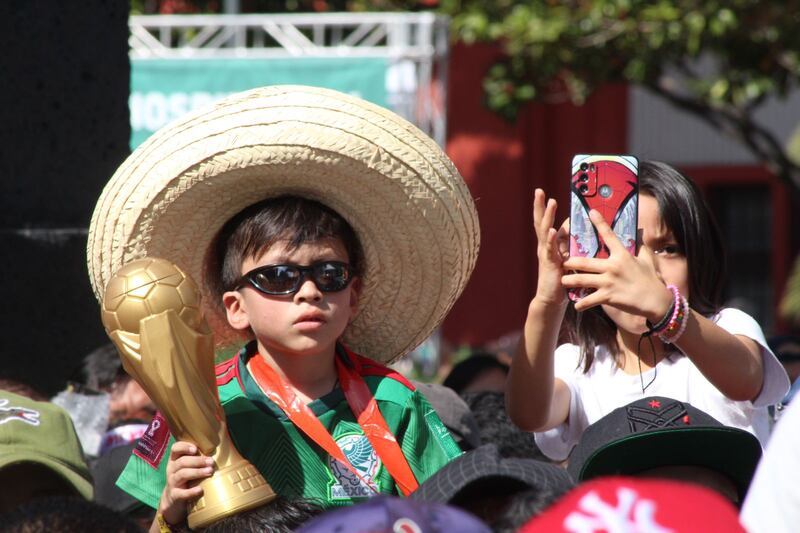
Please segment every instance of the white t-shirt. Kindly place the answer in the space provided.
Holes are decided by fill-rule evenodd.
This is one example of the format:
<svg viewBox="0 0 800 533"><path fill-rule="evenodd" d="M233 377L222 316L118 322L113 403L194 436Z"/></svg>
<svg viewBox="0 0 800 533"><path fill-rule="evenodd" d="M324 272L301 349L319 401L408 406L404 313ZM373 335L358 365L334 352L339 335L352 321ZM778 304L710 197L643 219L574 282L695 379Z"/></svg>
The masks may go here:
<svg viewBox="0 0 800 533"><path fill-rule="evenodd" d="M732 334L749 337L760 345L764 364L764 380L761 392L754 401L733 401L724 396L715 386L711 384L687 356L676 352L659 362L655 369L631 375L621 370L604 345L596 349L594 362L586 374L580 364L580 350L577 345L563 344L556 349L554 357L555 376L566 382L571 394L568 422L548 431L535 433L535 440L542 452L553 460L565 460L586 428L615 409L647 396L662 396L686 402L710 415L723 424L744 429L754 434L764 447L769 434L769 422L767 407L783 398L789 387L788 376L776 357L769 349L760 326L752 317L735 308L725 308L712 318L715 323ZM643 394L642 386L649 383L654 379Z"/></svg>
<svg viewBox="0 0 800 533"><path fill-rule="evenodd" d="M800 402L795 399L777 422L771 438L757 469L741 510L741 522L750 533L792 533L797 531L800 524L800 486L797 479L800 468L800 449L797 444L800 440Z"/></svg>

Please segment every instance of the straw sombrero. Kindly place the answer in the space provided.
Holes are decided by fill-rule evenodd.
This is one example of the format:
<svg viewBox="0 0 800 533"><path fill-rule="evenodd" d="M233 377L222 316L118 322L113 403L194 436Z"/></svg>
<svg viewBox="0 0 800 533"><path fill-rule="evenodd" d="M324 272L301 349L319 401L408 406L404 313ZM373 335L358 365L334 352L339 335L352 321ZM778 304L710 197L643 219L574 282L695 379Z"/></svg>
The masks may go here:
<svg viewBox="0 0 800 533"><path fill-rule="evenodd" d="M87 249L90 279L96 296L101 300L107 280L124 264L146 256L167 258L189 273L202 287L207 318L221 344L231 341L233 333L217 304L212 302L204 275L207 249L222 225L242 209L265 198L291 194L316 200L339 212L355 229L365 253L363 288L358 311L343 339L355 351L383 362L390 362L421 344L440 323L465 286L476 261L479 244L477 212L464 181L442 150L415 126L386 109L335 91L305 86L272 86L235 94L202 111L191 114L161 129L133 152L112 177L98 201L91 221Z"/></svg>

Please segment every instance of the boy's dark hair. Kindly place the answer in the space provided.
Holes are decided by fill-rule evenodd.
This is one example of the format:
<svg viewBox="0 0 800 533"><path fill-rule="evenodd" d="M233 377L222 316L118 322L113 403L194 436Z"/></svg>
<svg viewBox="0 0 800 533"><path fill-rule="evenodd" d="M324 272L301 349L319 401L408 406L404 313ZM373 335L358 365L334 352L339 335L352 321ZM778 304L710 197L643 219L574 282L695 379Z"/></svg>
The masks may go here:
<svg viewBox="0 0 800 533"><path fill-rule="evenodd" d="M490 369L499 369L507 374L509 370L509 366L501 362L492 354L484 352L476 352L455 365L443 382L443 385L449 387L458 393L461 394L467 386L483 372Z"/></svg>
<svg viewBox="0 0 800 533"><path fill-rule="evenodd" d="M28 384L9 378L0 378L0 391L6 391L23 396L36 401L49 401L49 398L40 391Z"/></svg>
<svg viewBox="0 0 800 533"><path fill-rule="evenodd" d="M290 500L279 496L275 499L260 507L227 517L201 530L206 533L259 533L263 532L278 533L290 533L310 519L322 513L324 509L312 500L304 499Z"/></svg>
<svg viewBox="0 0 800 533"><path fill-rule="evenodd" d="M556 502L563 494L554 491L546 487L537 487L519 491L510 496L506 505L500 512L495 515L492 521L488 524L494 533L515 533L532 518L540 514Z"/></svg>
<svg viewBox="0 0 800 533"><path fill-rule="evenodd" d="M220 231L212 245L213 255L210 259L207 277L217 297L226 291L234 289L236 283L241 277L241 265L246 258L257 258L278 241L287 241L289 250L294 250L307 243L314 243L327 239L340 239L348 254L348 258L355 275L361 275L363 270L363 252L355 232L346 220L335 211L319 202L305 198L293 196L281 196L262 201L247 207L229 220Z"/></svg>
<svg viewBox="0 0 800 533"><path fill-rule="evenodd" d="M514 533L529 520L543 511L555 502L563 494L542 486L533 487L518 481L501 477L483 479L463 489L449 504L469 512L488 525L494 533Z"/></svg>
<svg viewBox="0 0 800 533"><path fill-rule="evenodd" d="M673 234L680 249L687 259L689 290L689 302L692 309L707 317L714 316L722 307L722 294L726 273L726 259L721 232L707 203L694 183L671 166L661 162L644 161L639 164L639 182L640 194L651 196L656 200L664 224ZM588 372L593 361L596 346L605 345L616 358L619 354L619 348L616 343L616 325L599 306L580 313L575 312L573 305L569 305L564 324L566 333L570 341L580 346L584 372Z"/></svg>
<svg viewBox="0 0 800 533"><path fill-rule="evenodd" d="M2 531L8 533L35 533L101 531L111 533L138 533L142 531L135 523L122 514L90 501L75 497L52 497L37 500L21 505L15 510L1 516L0 521Z"/></svg>

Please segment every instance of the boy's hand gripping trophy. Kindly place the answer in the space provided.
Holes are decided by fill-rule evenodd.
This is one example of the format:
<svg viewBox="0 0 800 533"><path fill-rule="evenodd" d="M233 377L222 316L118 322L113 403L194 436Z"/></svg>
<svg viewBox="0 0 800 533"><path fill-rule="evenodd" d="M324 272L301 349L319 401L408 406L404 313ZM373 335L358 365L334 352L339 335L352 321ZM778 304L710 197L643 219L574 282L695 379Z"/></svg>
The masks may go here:
<svg viewBox="0 0 800 533"><path fill-rule="evenodd" d="M226 516L265 504L277 496L256 468L238 453L227 432L224 413L219 401L214 372L213 337L200 309L200 293L192 279L170 262L162 259L149 258L131 262L120 269L110 280L105 291L102 307L102 321L109 336L118 349L124 368L145 390L165 417L172 433L178 439L195 443L204 455L213 457L216 467L214 475L200 482L205 495L190 506L188 521L190 528L204 527Z"/></svg>

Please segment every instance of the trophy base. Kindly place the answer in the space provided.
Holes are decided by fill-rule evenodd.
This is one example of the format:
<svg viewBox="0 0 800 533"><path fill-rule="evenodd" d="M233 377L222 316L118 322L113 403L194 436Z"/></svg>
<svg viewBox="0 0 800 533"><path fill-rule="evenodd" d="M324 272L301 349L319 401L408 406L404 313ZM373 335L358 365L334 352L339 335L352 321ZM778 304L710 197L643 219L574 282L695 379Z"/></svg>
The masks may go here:
<svg viewBox="0 0 800 533"><path fill-rule="evenodd" d="M191 506L188 516L188 525L192 529L205 527L225 517L264 505L277 497L275 492L256 468L246 460L219 470L209 478L200 483L205 494Z"/></svg>

